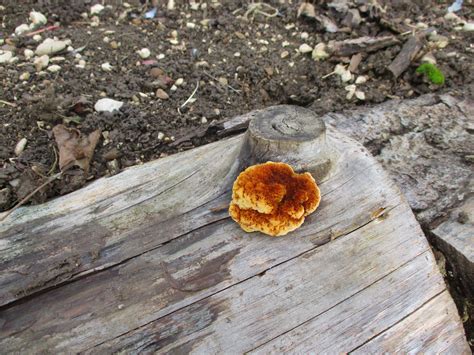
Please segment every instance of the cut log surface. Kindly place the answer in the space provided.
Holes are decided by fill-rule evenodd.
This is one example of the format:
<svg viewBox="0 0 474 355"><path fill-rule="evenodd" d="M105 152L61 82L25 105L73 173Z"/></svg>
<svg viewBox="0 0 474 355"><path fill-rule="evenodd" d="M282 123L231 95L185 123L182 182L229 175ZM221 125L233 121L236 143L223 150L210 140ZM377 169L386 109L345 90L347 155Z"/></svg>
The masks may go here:
<svg viewBox="0 0 474 355"><path fill-rule="evenodd" d="M145 352L218 354L257 353L332 353L349 352L374 353L387 351L469 353L461 323L426 240L403 196L380 166L361 145L329 127L325 130L318 118L297 107L280 106L248 114L256 120L277 120L275 125L259 125L255 127L277 127L277 133L292 136L281 145L261 141L248 144L256 137L251 132L129 169L116 176L98 180L85 188L42 205L20 208L0 224L0 352L37 353L77 352L96 353L122 352L131 353ZM270 158L275 157L317 174L322 197L320 206L299 229L284 237L273 238L257 233L245 233L228 215L232 184L239 173L251 162ZM303 116L313 121L304 126L313 133L303 137L296 123ZM308 148L287 149L300 140ZM322 174L319 154L329 163ZM281 120L285 111L295 119Z"/></svg>

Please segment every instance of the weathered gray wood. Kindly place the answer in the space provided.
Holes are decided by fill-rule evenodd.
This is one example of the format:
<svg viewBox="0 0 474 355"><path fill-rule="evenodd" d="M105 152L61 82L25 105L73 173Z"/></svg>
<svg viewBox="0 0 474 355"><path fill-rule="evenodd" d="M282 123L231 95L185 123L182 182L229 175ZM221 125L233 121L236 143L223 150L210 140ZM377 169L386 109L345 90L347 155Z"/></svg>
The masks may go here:
<svg viewBox="0 0 474 355"><path fill-rule="evenodd" d="M291 107L281 105L269 108L258 112L250 122L240 159L249 165L271 161L281 161L289 164L298 171L310 167L313 177L320 182L329 172L337 159L337 154L326 143L326 126L321 117L317 117L310 111L297 106Z"/></svg>
<svg viewBox="0 0 474 355"><path fill-rule="evenodd" d="M441 250L448 260L451 266L458 277L460 282L463 286L468 298L474 299L474 196L470 196L463 201L461 205L450 212L449 218L432 231L433 239L434 243L439 250Z"/></svg>
<svg viewBox="0 0 474 355"><path fill-rule="evenodd" d="M445 291L431 300L411 315L394 326L368 342L368 343L354 351L354 354L368 354L385 352L400 353L425 353L436 354L441 353L450 354L469 355L471 352L462 333L454 331L460 326L453 318L455 308L452 300L447 291ZM426 328L432 329L432 332L426 332ZM420 323L424 323L424 327L420 327ZM430 317L425 317L428 313Z"/></svg>
<svg viewBox="0 0 474 355"><path fill-rule="evenodd" d="M0 309L0 350L8 352L32 352L56 352L156 349L163 351L174 349L211 352L225 349L229 352L253 350L317 317L343 305L348 306L358 294L375 287L380 290L419 295L409 304L414 306L430 295L443 289L426 241L406 202L386 174L362 146L330 129L327 135L328 145L336 148L339 156L330 173L320 184L323 198L319 209L309 217L301 228L284 238L271 238L244 232L226 216L231 184L243 164L241 150L246 138L240 136L128 170L112 178L100 180L83 190L40 206L19 209L0 229L0 245L4 252L0 256L0 298L5 304ZM420 270L418 277L435 280L417 293L410 282L402 283L392 275L411 267ZM406 312L381 319L381 325L389 327L401 319ZM459 325L449 331L456 335L462 334L458 318L450 309L452 321ZM229 344L240 339L239 347L229 349ZM393 295L389 294L385 303L391 305ZM382 291L376 299L383 303L384 295ZM370 334L365 335L359 344L369 340Z"/></svg>
<svg viewBox="0 0 474 355"><path fill-rule="evenodd" d="M307 321L276 338L262 345L252 352L257 354L276 353L309 353L316 350L321 353L345 353L357 348L366 342L397 323L402 318L416 311L434 297L445 290L443 279L437 271L430 252L426 251L398 267L395 270L348 299L325 312L314 316ZM415 349L405 349L409 352ZM386 287L388 282L391 287Z"/></svg>

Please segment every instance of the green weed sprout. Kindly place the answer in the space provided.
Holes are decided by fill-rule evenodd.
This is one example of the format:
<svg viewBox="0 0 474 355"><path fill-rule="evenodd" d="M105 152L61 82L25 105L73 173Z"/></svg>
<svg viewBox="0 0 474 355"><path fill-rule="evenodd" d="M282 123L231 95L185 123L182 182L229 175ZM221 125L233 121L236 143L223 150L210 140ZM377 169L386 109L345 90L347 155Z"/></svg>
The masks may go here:
<svg viewBox="0 0 474 355"><path fill-rule="evenodd" d="M445 81L445 78L443 74L434 64L428 63L422 63L416 70L417 73L423 74L427 76L430 81L434 84L439 85L443 85Z"/></svg>

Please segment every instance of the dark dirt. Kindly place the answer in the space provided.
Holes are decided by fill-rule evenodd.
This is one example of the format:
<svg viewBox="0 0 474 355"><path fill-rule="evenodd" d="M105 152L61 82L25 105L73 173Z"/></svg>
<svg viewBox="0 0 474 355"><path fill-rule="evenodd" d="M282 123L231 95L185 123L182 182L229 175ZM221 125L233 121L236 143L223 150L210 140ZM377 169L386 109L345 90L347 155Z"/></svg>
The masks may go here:
<svg viewBox="0 0 474 355"><path fill-rule="evenodd" d="M371 1L356 1L363 22L353 28L344 27L345 16L330 8L323 2L314 2L317 11L325 14L340 27L338 33L327 33L318 21L311 18L297 17L298 1L268 1L278 12L278 16L272 18L250 13L248 22L242 18L250 2L229 0L202 2L208 5L193 11L188 1L177 1L175 10L167 10L165 1L159 2L157 16L149 21L142 18L147 6L131 0L128 8L120 1L105 1L110 5L99 14L100 25L91 27L91 16L85 17L80 14L89 12L92 1L37 1L7 2L0 14L4 25L0 33L4 40L3 49L12 49L19 59L16 63L0 64L0 78L2 85L0 109L0 211L9 209L52 175L59 172L57 146L51 131L54 126L62 123L76 128L85 135L97 129L102 130L102 137L96 148L88 175L77 169L71 169L61 178L49 184L30 199L33 204L75 190L93 179L117 173L120 169L198 146L217 139L212 128L216 123L251 110L277 104L294 104L309 107L321 114L353 107L378 103L394 97L408 98L429 92L454 91L471 94L473 79L472 32L454 31L453 25L444 19L448 1L378 1L386 10L362 5ZM337 63L349 63L350 57L331 57L323 61L313 61L311 53L303 54L296 51L303 42L315 47L318 43L367 36L398 35L402 43L371 53L362 53L362 60L354 74L367 76L367 82L357 87L365 93L365 100L347 99L345 85L337 75L321 78L332 71ZM447 48L432 50L438 66L446 76L446 84L441 87L431 84L423 77L414 72L420 60L415 61L397 80L386 69L400 50L406 38L390 28L414 29L419 21L436 28L438 33L449 38ZM32 61L25 58L24 49L35 49L38 43L29 36L18 37L12 36L16 26L28 22L28 14L33 8L47 16L49 25L59 25L58 29L41 33L42 39L55 36L62 40L70 39L73 49L85 47L80 53L81 58L68 51L51 56L61 56L65 59L56 63L62 68L56 73L36 71ZM94 112L94 103L103 96L123 101L125 106L113 113ZM150 49L152 64L146 64L135 51L145 47ZM17 142L23 138L27 139L26 149L17 157L14 152ZM468 20L472 17L473 5L465 5L459 16ZM178 109L190 96L199 81L199 87L194 97L197 101L187 104L179 113ZM169 99L160 99L154 94L161 88L169 95ZM112 72L105 72L100 66L107 61L113 66ZM171 87L179 77L185 82L172 91ZM24 82L18 78L24 72L30 72L30 78ZM177 44L170 43L172 31L177 31ZM85 68L76 67L80 60L86 60ZM288 57L280 57L283 51L288 51ZM111 48L114 40L121 47Z"/></svg>

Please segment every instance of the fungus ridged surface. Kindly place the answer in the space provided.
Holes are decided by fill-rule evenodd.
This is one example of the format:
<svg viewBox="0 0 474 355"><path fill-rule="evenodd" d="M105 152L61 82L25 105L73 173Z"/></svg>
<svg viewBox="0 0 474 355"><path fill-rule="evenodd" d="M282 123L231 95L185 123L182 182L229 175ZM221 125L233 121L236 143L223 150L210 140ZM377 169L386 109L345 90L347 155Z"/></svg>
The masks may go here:
<svg viewBox="0 0 474 355"><path fill-rule="evenodd" d="M275 162L268 162L249 167L238 176L233 186L232 201L229 208L229 215L247 232L259 231L272 236L279 236L284 235L296 229L302 225L306 216L315 211L320 201L320 191L314 179L309 172L298 174L288 164Z"/></svg>

